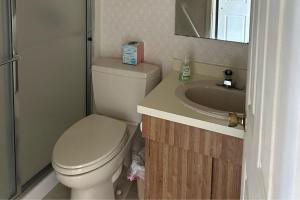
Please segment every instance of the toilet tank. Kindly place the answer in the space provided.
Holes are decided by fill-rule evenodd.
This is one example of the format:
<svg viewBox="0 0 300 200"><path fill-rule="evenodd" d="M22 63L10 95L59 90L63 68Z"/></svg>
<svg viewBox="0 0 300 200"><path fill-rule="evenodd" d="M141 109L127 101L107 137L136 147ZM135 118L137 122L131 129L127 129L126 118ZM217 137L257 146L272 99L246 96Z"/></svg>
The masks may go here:
<svg viewBox="0 0 300 200"><path fill-rule="evenodd" d="M161 80L161 75L160 68L155 65L143 63L136 66L123 64L120 59L104 58L98 58L92 67L92 77L94 101L95 109L96 113L137 124L141 121L141 115L137 113L137 105L141 103L144 98Z"/></svg>

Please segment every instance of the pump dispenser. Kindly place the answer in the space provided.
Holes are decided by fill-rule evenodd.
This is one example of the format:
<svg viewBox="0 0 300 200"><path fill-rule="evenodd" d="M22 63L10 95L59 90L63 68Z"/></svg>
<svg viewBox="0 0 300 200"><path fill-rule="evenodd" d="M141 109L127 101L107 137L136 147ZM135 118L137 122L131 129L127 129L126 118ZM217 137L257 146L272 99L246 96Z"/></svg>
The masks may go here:
<svg viewBox="0 0 300 200"><path fill-rule="evenodd" d="M179 74L179 80L182 81L186 81L191 79L191 72L190 68L189 57L187 56L185 56L184 62L182 64Z"/></svg>

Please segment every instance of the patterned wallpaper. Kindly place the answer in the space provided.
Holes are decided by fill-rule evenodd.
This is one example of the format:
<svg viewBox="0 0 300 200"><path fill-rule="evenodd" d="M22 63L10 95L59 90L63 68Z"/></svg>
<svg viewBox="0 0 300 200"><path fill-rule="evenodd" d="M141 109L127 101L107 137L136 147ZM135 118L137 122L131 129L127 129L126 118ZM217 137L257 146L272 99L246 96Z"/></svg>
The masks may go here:
<svg viewBox="0 0 300 200"><path fill-rule="evenodd" d="M174 35L175 19L175 0L96 0L96 17L95 22L100 32L95 34L98 48L101 56L117 57L121 57L121 45L125 42L133 40L140 40L145 42L145 61L150 63L159 64L163 69L164 74L169 71L172 65L173 58L182 58L186 55L189 55L196 61L235 67L247 67L248 45L244 44L210 40L206 39L190 38L183 36L178 36Z"/></svg>

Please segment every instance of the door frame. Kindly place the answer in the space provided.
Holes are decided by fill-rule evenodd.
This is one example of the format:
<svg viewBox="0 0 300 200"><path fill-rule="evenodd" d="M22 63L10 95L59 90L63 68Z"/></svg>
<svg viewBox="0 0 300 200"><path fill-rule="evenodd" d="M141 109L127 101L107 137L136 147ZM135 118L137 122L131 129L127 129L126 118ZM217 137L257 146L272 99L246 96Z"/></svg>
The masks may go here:
<svg viewBox="0 0 300 200"><path fill-rule="evenodd" d="M300 120L300 67L299 48L300 40L298 36L300 33L300 4L295 0L288 1L276 0L265 0L267 1L253 0L252 30L249 54L249 64L247 86L247 125L245 137L242 186L242 190L241 199L296 199L300 198L300 191L296 189L300 188L300 175L299 171L300 167L300 128L299 124Z"/></svg>

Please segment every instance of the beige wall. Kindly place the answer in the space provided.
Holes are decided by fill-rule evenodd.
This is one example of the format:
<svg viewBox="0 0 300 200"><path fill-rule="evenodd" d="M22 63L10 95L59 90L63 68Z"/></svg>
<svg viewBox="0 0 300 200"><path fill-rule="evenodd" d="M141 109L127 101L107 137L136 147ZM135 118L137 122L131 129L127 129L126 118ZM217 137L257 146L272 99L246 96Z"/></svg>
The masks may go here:
<svg viewBox="0 0 300 200"><path fill-rule="evenodd" d="M174 35L175 25L175 0L96 0L96 17L95 22L97 27L95 48L97 49L95 56L121 57L121 47L122 43L132 40L141 40L145 42L145 58L146 62L158 64L162 66L164 74L170 70L173 58L183 58L187 53L197 61L229 66L242 67L247 67L248 45L244 44L234 43L204 39L190 38L182 36L178 36Z"/></svg>

